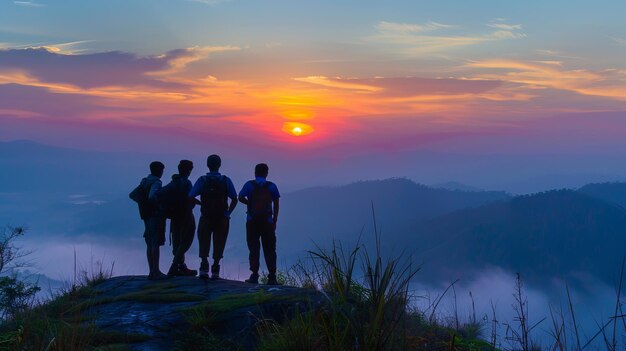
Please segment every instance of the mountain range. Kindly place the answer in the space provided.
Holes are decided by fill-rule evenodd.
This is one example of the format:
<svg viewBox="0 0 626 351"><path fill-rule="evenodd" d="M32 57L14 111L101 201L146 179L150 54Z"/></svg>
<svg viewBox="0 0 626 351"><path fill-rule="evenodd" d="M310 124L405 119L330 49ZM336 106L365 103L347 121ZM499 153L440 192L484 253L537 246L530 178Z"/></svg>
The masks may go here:
<svg viewBox="0 0 626 351"><path fill-rule="evenodd" d="M569 279L589 275L610 283L614 281L626 249L626 183L617 182L588 184L578 189L563 189L518 196L499 191L484 191L452 182L429 187L405 178L359 181L346 185L315 187L283 193L277 234L279 255L284 263L291 264L315 246L329 247L334 239L351 246L359 242L370 247L374 244L374 219L386 254L403 254L424 265L417 278L429 281L452 280L496 267L512 272L520 272L532 281L545 283L553 279ZM151 155L130 155L55 148L24 141L0 144L0 168L7 171L0 172L0 224L27 225L31 236L45 238L64 236L73 240L113 241L125 245L126 239L139 237L143 230L135 206L126 195L146 173L144 168ZM244 209L239 207L234 214L226 254L245 260L247 253L244 238ZM202 172L192 174L193 181Z"/></svg>

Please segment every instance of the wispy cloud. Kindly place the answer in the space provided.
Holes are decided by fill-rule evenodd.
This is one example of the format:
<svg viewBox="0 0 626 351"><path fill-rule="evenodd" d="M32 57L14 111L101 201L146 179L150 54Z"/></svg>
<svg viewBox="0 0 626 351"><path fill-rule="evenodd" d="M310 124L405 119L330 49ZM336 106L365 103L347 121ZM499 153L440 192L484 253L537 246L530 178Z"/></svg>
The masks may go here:
<svg viewBox="0 0 626 351"><path fill-rule="evenodd" d="M70 55L77 54L87 51L87 49L81 48L82 45L87 43L94 42L91 40L84 40L80 41L77 41L61 43L50 44L46 45L34 46L27 46L34 49L41 48L54 53Z"/></svg>
<svg viewBox="0 0 626 351"><path fill-rule="evenodd" d="M294 78L294 80L307 83L319 85L326 87L332 88L352 90L366 92L376 92L382 90L381 88L371 85L360 82L351 82L350 80L338 78L330 78L323 76L310 76L306 77L302 77Z"/></svg>
<svg viewBox="0 0 626 351"><path fill-rule="evenodd" d="M499 87L502 82L490 80L478 80L447 78L436 79L416 77L385 77L363 78L346 78L334 77L314 76L312 77L294 78L298 81L334 88L353 90L359 92L364 92L377 93L391 97L420 96L430 96L434 94L441 95L453 95L476 94L482 93Z"/></svg>
<svg viewBox="0 0 626 351"><path fill-rule="evenodd" d="M626 39L624 38L616 37L612 37L613 41L617 44L621 46L626 46Z"/></svg>
<svg viewBox="0 0 626 351"><path fill-rule="evenodd" d="M492 33L491 32L491 37L495 38L496 39L518 39L526 37L526 34L522 33L512 32L514 31L503 30L499 30Z"/></svg>
<svg viewBox="0 0 626 351"><path fill-rule="evenodd" d="M66 51L81 42L72 42L50 46L31 47L22 49L0 50L0 75L7 71L13 72L17 71L28 72L28 75L42 82L51 83L66 84L86 89L115 86L137 87L141 86L156 89L179 89L187 84L178 83L173 74L182 71L191 63L204 59L213 53L240 49L233 46L199 47L172 50L160 55L144 57L122 52L104 52L84 54L69 53Z"/></svg>
<svg viewBox="0 0 626 351"><path fill-rule="evenodd" d="M574 59L578 60L582 58L581 57L575 56L562 52L554 50L546 49L539 49L534 51L537 52L535 53L545 56L558 58L563 59Z"/></svg>
<svg viewBox="0 0 626 351"><path fill-rule="evenodd" d="M29 7L43 7L47 5L40 3L39 3L32 1L13 1L14 4L18 6Z"/></svg>
<svg viewBox="0 0 626 351"><path fill-rule="evenodd" d="M444 30L449 32L459 28L459 26L434 22L429 22L422 24L401 23L381 21L376 26L378 34L368 39L386 44L393 44L406 47L401 49L406 53L413 54L434 53L456 48L470 46L491 41L501 40L518 39L527 36L519 30L523 27L519 24L494 23L487 25L497 30L491 32L472 35L468 35L466 30L458 34L446 34L432 33Z"/></svg>
<svg viewBox="0 0 626 351"><path fill-rule="evenodd" d="M161 55L157 56L157 58L162 59L168 62L169 67L170 68L150 73L153 75L166 75L181 71L189 64L203 59L214 53L230 51L237 51L241 49L236 46L197 46L189 48L173 50Z"/></svg>
<svg viewBox="0 0 626 351"><path fill-rule="evenodd" d="M486 25L489 27L496 29L490 36L496 39L518 39L526 37L526 34L519 32L523 29L521 24L514 24L504 23L505 19L497 19L496 21Z"/></svg>
<svg viewBox="0 0 626 351"><path fill-rule="evenodd" d="M424 24L420 24L400 23L394 22L380 21L376 26L377 29L382 32L390 32L413 33L417 33L433 31L443 29L454 28L455 26L451 25L443 24L435 22L428 22Z"/></svg>
<svg viewBox="0 0 626 351"><path fill-rule="evenodd" d="M489 73L480 73L476 76L485 79L496 79L526 85L532 88L550 88L575 92L579 94L609 98L621 100L626 100L626 72L613 69L608 69L597 71L586 69L569 69L561 63L537 61L530 62L506 59L492 59L469 63L468 67L485 70Z"/></svg>
<svg viewBox="0 0 626 351"><path fill-rule="evenodd" d="M83 44L90 43L94 40L82 40L80 41L67 42L57 43L30 43L24 44L8 43L4 43L0 42L0 50L10 50L33 49L43 49L43 50L59 54L68 55L83 53L90 50L83 47Z"/></svg>
<svg viewBox="0 0 626 351"><path fill-rule="evenodd" d="M509 31L520 30L522 29L522 25L520 24L515 24L497 23L492 23L487 25L490 27L495 28L497 29Z"/></svg>

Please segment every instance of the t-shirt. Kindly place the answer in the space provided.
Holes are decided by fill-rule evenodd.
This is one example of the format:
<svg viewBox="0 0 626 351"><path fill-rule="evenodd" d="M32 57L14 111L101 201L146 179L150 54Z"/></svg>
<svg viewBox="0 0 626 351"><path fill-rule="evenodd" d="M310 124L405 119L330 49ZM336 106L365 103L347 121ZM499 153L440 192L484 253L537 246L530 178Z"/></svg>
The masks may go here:
<svg viewBox="0 0 626 351"><path fill-rule="evenodd" d="M251 180L246 182L239 193L239 197L249 197L254 188L253 182L260 184L267 182L266 178L262 177L256 177L255 180ZM272 200L275 200L281 197L277 187L275 183L271 183L268 189L272 196ZM268 222L273 223L272 215L271 214L268 218ZM250 221L252 218L249 212L247 216L247 221ZM272 208L268 212L272 213ZM272 206L272 204L269 205Z"/></svg>

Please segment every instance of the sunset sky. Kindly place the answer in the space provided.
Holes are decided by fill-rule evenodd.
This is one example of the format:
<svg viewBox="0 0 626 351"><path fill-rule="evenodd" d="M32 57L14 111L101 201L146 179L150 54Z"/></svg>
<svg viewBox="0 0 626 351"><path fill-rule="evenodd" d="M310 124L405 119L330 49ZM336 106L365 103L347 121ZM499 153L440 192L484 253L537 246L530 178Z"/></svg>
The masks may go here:
<svg viewBox="0 0 626 351"><path fill-rule="evenodd" d="M184 152L190 150L224 148L240 154L271 153L285 158L356 157L372 153L387 155L424 150L461 153L527 153L548 152L571 153L615 153L626 148L626 1L436 1L156 0L50 0L18 1L0 0L0 141L27 139L55 145L98 150Z"/></svg>

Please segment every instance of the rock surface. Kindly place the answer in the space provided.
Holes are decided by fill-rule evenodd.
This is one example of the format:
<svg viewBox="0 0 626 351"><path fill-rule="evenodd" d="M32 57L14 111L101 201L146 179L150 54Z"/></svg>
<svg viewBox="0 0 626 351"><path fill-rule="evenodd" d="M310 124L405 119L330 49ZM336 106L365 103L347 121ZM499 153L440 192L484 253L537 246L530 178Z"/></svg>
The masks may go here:
<svg viewBox="0 0 626 351"><path fill-rule="evenodd" d="M191 327L189 317L200 313L208 316L207 330L217 336L235 341L245 349L250 350L254 349L256 334L255 325L262 319L280 320L319 304L323 301L322 295L314 290L283 286L255 285L237 281L225 280L205 280L194 277L179 277L158 281L152 281L143 276L122 276L109 279L94 287L94 296L89 298L83 307L89 317L102 331L117 332L139 336L140 341L128 345L134 350L173 350Z"/></svg>

